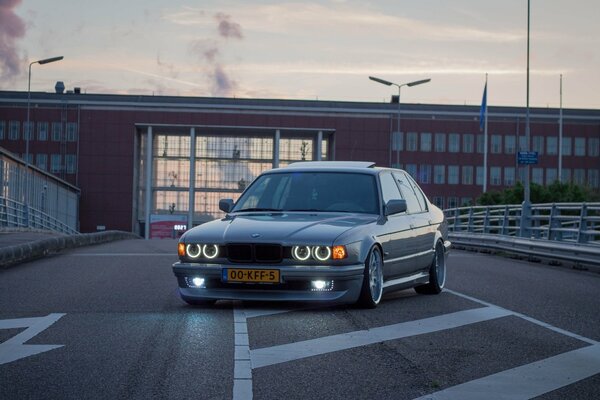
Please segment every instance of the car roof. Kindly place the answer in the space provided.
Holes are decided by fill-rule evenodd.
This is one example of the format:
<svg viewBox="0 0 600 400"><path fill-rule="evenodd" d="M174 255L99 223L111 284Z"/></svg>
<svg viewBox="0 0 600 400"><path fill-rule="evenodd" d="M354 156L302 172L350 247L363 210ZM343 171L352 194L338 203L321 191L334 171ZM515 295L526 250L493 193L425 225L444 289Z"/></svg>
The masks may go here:
<svg viewBox="0 0 600 400"><path fill-rule="evenodd" d="M296 162L282 168L275 170L281 172L293 170L301 171L327 171L331 172L336 171L375 173L374 162L356 161L306 161L302 162Z"/></svg>

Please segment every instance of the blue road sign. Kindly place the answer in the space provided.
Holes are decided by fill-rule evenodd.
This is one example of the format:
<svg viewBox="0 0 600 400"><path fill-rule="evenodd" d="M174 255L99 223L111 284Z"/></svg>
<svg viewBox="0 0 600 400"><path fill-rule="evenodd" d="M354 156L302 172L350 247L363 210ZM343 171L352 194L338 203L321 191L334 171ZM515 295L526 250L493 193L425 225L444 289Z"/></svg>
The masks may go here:
<svg viewBox="0 0 600 400"><path fill-rule="evenodd" d="M538 164L538 152L524 151L519 151L518 154L518 164L526 164L524 165L533 164Z"/></svg>

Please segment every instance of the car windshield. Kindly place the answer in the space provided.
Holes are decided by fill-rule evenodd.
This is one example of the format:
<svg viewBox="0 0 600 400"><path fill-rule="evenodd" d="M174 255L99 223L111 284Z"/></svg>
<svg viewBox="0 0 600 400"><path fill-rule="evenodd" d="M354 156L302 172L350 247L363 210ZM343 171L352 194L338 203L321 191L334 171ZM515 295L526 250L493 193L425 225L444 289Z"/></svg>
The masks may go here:
<svg viewBox="0 0 600 400"><path fill-rule="evenodd" d="M378 197L375 176L366 174L337 172L297 172L265 174L259 177L240 198L232 212L251 211L322 211L378 214Z"/></svg>

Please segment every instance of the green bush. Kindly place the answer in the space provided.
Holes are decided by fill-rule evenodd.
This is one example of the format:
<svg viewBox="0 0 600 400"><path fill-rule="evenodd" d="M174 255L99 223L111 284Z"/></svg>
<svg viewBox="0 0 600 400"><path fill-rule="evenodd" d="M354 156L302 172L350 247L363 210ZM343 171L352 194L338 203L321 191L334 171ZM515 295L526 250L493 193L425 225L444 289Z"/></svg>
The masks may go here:
<svg viewBox="0 0 600 400"><path fill-rule="evenodd" d="M557 181L548 186L544 186L533 183L530 186L530 199L533 204L539 203L590 202L600 201L600 193L584 186L580 186L570 183L560 183ZM514 187L506 189L502 191L491 191L483 194L475 201L479 205L521 204L524 200L524 187L520 181Z"/></svg>

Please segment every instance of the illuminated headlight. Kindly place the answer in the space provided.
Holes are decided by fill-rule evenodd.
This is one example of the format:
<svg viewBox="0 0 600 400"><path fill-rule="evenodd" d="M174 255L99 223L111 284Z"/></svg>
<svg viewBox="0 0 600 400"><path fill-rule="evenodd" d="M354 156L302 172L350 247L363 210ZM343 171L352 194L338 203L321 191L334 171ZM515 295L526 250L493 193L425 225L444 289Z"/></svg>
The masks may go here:
<svg viewBox="0 0 600 400"><path fill-rule="evenodd" d="M209 259L212 259L218 256L218 246L213 244L210 245L204 245L203 248L203 252L205 257Z"/></svg>
<svg viewBox="0 0 600 400"><path fill-rule="evenodd" d="M188 244L186 247L186 252L187 256L193 259L195 259L201 256L202 254L202 249L200 245L196 244Z"/></svg>
<svg viewBox="0 0 600 400"><path fill-rule="evenodd" d="M314 291L322 291L320 292L328 291L332 291L334 287L334 281L332 280L314 280L316 281L311 281L311 290Z"/></svg>
<svg viewBox="0 0 600 400"><path fill-rule="evenodd" d="M314 258L320 261L324 261L328 260L331 256L331 249L327 246L314 246L312 250Z"/></svg>
<svg viewBox="0 0 600 400"><path fill-rule="evenodd" d="M305 261L310 257L311 253L310 248L307 246L294 246L292 249L292 254L294 258L301 261Z"/></svg>
<svg viewBox="0 0 600 400"><path fill-rule="evenodd" d="M185 278L187 286L191 288L204 288L206 287L204 278L197 276L193 276L195 277L187 277Z"/></svg>

